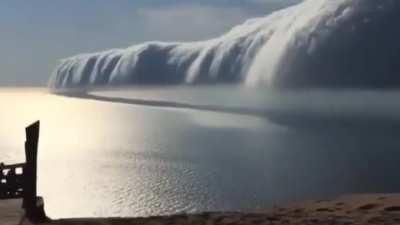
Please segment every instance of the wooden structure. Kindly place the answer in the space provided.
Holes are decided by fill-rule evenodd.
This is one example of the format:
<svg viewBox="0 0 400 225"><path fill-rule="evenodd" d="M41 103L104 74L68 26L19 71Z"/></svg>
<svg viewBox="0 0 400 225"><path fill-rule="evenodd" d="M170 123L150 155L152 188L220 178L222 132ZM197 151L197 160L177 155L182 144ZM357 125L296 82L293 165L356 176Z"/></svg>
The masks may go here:
<svg viewBox="0 0 400 225"><path fill-rule="evenodd" d="M23 207L25 210L27 218L33 221L43 221L47 219L44 210L43 198L37 196L37 158L40 124L39 120L26 128L26 137L25 148L26 162L24 163L10 165L0 164L0 199L10 199L23 198Z"/></svg>

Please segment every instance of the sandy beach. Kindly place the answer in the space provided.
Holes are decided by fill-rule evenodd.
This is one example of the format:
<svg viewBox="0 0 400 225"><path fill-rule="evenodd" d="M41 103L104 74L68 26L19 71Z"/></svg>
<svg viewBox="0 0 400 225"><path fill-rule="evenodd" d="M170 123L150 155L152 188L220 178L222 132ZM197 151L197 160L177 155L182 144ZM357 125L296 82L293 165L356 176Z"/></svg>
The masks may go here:
<svg viewBox="0 0 400 225"><path fill-rule="evenodd" d="M173 225L183 224L194 225L251 225L262 224L266 225L270 224L279 225L296 225L321 224L350 225L357 224L361 225L400 224L400 194L360 194L356 195L348 195L329 200L315 200L289 204L280 206L276 206L270 209L252 212L235 212L207 213L188 215L178 215L143 218L93 218L71 219L63 219L53 220L42 225L160 225L164 224ZM2 225L33 224L26 220L21 220L24 212L19 208L20 201L0 201L0 216Z"/></svg>

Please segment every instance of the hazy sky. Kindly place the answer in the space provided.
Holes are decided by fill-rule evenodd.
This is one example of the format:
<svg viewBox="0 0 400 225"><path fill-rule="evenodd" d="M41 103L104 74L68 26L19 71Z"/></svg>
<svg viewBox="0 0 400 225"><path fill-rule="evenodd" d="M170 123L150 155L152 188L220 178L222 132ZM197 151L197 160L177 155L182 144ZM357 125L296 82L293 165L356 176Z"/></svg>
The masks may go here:
<svg viewBox="0 0 400 225"><path fill-rule="evenodd" d="M214 37L226 32L233 26L242 22L248 18L265 15L277 9L300 0L139 0L120 0L116 1L104 0L92 0L88 1L76 0L63 1L59 0L5 0L0 2L0 86L24 85L35 86L46 85L47 80L58 59L80 53L123 47L145 41L156 40L166 41L175 40L189 41Z"/></svg>

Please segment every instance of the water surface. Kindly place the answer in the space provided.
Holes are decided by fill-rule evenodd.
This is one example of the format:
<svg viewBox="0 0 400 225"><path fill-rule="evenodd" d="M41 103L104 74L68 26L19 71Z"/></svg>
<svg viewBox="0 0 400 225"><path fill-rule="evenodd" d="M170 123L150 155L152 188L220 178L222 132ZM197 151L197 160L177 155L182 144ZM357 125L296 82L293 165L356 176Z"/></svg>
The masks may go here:
<svg viewBox="0 0 400 225"><path fill-rule="evenodd" d="M370 92L352 93L310 93L284 94L251 92L237 88L226 88L222 89L207 88L189 90L181 89L114 91L93 93L100 96L134 99L158 100L224 107L236 107L249 108L254 111L267 110L322 115L324 119L318 122L319 126L307 125L309 120L294 123L271 120L267 115L243 114L181 108L162 107L74 98L52 95L41 89L0 89L0 160L9 163L24 161L24 127L39 118L42 122L39 155L39 193L45 197L46 210L51 217L128 216L144 216L188 212L235 210L249 210L267 207L277 203L312 198L324 198L343 193L356 192L400 192L400 182L398 176L400 153L399 130L397 124L397 92L383 93ZM338 122L345 114L348 121L357 121L357 115L375 120L362 120L363 126ZM377 131L375 124L386 124ZM326 118L333 118L335 122L326 123ZM303 117L293 117L298 121Z"/></svg>

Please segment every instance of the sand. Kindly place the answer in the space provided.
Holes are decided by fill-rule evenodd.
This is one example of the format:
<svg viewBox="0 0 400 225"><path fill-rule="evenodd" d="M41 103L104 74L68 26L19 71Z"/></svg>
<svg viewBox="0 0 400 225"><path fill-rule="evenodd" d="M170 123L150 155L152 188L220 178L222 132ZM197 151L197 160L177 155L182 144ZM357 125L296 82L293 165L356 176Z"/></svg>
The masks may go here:
<svg viewBox="0 0 400 225"><path fill-rule="evenodd" d="M3 225L16 225L20 223L22 217L21 217L24 213L21 207L22 206L22 202L17 200L0 200L0 224Z"/></svg>
<svg viewBox="0 0 400 225"><path fill-rule="evenodd" d="M210 225L218 224L223 225L248 225L252 224L297 225L351 225L355 224L370 225L389 225L400 224L400 194L359 194L357 195L348 195L330 200L322 200L310 201L288 204L284 206L277 206L273 208L255 212L236 212L214 213L206 213L190 215L179 215L158 217L142 218L100 218L66 219L54 220L42 225L160 225L164 224L169 225L187 224ZM10 209L20 205L10 201L0 201L0 220L2 225L16 225L20 219L21 213L19 209ZM25 220L22 224L26 225L30 225L29 221Z"/></svg>

